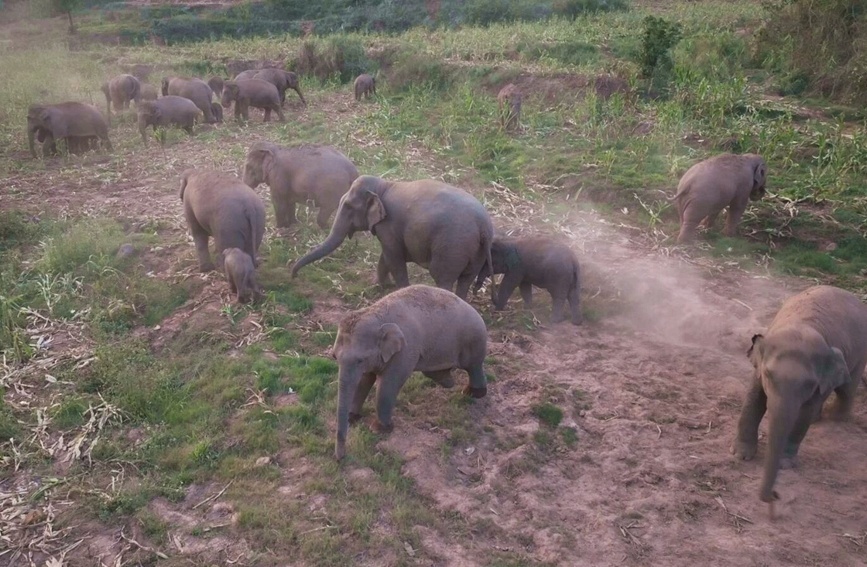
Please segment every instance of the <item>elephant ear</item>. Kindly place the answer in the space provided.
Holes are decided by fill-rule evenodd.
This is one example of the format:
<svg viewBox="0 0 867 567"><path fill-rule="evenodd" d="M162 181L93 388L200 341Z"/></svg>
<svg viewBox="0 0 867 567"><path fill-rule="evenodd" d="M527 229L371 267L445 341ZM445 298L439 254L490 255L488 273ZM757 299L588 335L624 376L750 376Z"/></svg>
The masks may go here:
<svg viewBox="0 0 867 567"><path fill-rule="evenodd" d="M513 245L507 248L505 256L505 262L507 269L513 269L521 265L521 260L517 250Z"/></svg>
<svg viewBox="0 0 867 567"><path fill-rule="evenodd" d="M816 365L819 382L819 389L822 396L827 396L832 391L850 381L851 377L842 351L836 347L832 347L827 353L818 360Z"/></svg>
<svg viewBox="0 0 867 567"><path fill-rule="evenodd" d="M760 334L756 334L752 336L751 346L747 353L747 356L755 368L757 368L763 356L764 336Z"/></svg>
<svg viewBox="0 0 867 567"><path fill-rule="evenodd" d="M374 191L367 191L367 213L368 229L374 232L374 226L386 218L386 210L379 196Z"/></svg>
<svg viewBox="0 0 867 567"><path fill-rule="evenodd" d="M758 159L756 164L754 168L754 188L760 188L765 186L766 182L766 177L767 167L763 159Z"/></svg>
<svg viewBox="0 0 867 567"><path fill-rule="evenodd" d="M391 323L386 323L381 326L379 332L378 344L381 358L383 364L387 363L391 358L406 346L406 342L405 337L398 325Z"/></svg>

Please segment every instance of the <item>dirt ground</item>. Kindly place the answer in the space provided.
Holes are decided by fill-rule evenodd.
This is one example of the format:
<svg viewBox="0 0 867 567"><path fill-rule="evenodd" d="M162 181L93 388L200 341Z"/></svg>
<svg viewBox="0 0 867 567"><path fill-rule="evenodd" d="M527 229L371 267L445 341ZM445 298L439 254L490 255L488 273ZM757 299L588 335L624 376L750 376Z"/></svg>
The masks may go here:
<svg viewBox="0 0 867 567"><path fill-rule="evenodd" d="M379 445L400 455L419 492L442 512L456 512L465 522L466 535L455 541L432 529L418 527L427 560L419 565L456 566L489 565L493 551L521 553L539 563L567 566L652 565L867 565L867 392L862 388L852 422L813 425L802 447L800 469L781 471L776 487L782 497L777 521L769 521L767 507L757 499L762 461L740 462L728 453L751 368L745 356L752 334L762 331L784 299L811 283L754 273L653 247L635 231L619 228L590 210L573 210L551 230L572 238L585 270L584 300L609 302L614 314L581 326L540 324L533 330L491 329L489 347L493 380L485 399L471 406L474 440L444 459L440 448L450 432L435 427L422 408L398 407L394 432ZM109 215L132 222L162 220L163 261L152 260L156 278L188 277L195 256L184 230L174 179L205 145L189 140L180 159L158 160L158 148L138 151L116 166L117 175L88 177L73 172L52 170L9 178L0 208L26 210L33 215ZM250 548L227 532L216 540L190 537L190 526L231 516L232 511L218 500L193 512L191 506L219 489L196 487L183 503L153 502L150 509L172 525L172 554L243 560ZM156 345L186 320L210 315L217 322L224 286L207 279L196 295L157 330L144 330ZM122 544L113 526L83 525L76 530L90 556L108 555ZM566 412L560 429L552 433L533 413L532 406L549 399ZM520 225L531 205L515 197L511 206L499 211L497 225ZM343 309L337 302L316 305L311 318L333 323ZM307 472L304 463L280 464L287 467L283 497L295 497L291 479ZM537 318L547 320L551 303L538 291ZM347 479L365 479L373 470L346 468ZM572 429L577 438L571 447L559 438L564 427ZM473 192L489 191L492 200L502 197L502 188L468 187ZM516 316L521 304L514 298L504 317ZM392 564L380 556L362 564ZM758 460L765 455L761 436ZM103 167L97 159L85 167Z"/></svg>

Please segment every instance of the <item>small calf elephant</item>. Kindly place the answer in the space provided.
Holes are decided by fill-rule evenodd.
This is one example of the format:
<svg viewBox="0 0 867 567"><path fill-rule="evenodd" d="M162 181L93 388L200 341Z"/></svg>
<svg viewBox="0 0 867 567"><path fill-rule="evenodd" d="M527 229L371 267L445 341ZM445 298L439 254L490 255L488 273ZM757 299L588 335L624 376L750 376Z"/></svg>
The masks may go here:
<svg viewBox="0 0 867 567"><path fill-rule="evenodd" d="M131 101L134 101L138 105L142 98L141 85L138 79L132 75L126 74L121 74L104 83L101 87L106 99L107 111L107 115L110 121L112 104L115 111L128 109Z"/></svg>
<svg viewBox="0 0 867 567"><path fill-rule="evenodd" d="M480 287L488 273L504 274L497 296L492 287L492 299L495 309L502 310L516 287L520 287L524 305L528 308L532 306L532 285L546 290L551 294L553 306L552 311L552 323L558 323L565 319L563 312L565 303L568 298L571 314L571 322L579 326L583 320L580 307L580 271L578 259L569 247L548 237L537 236L535 237L495 237L491 247L492 270L483 269L476 282L475 291Z"/></svg>
<svg viewBox="0 0 867 567"><path fill-rule="evenodd" d="M799 448L812 422L819 416L823 404L832 392L836 393L835 418L846 418L851 412L856 389L867 365L867 308L855 294L832 286L815 286L786 300L771 323L765 336L755 334L748 355L755 369L754 378L746 397L738 424L737 436L730 450L740 459L751 460L757 451L759 425L766 411L769 416L768 444L759 499L770 504L779 498L773 489L779 468L794 467Z"/></svg>
<svg viewBox="0 0 867 567"><path fill-rule="evenodd" d="M201 111L193 102L186 98L172 95L168 95L155 101L143 101L138 108L138 125L143 141L147 146L146 128L151 125L155 131L157 127L176 126L183 128L188 134L193 135L193 127L201 115Z"/></svg>
<svg viewBox="0 0 867 567"><path fill-rule="evenodd" d="M272 111L276 112L280 121L285 121L280 102L278 90L272 83L259 79L247 79L249 80L225 81L222 97L222 106L227 109L235 102L234 114L237 121L249 121L249 106L264 109L264 122L269 122Z"/></svg>
<svg viewBox="0 0 867 567"><path fill-rule="evenodd" d="M255 142L248 152L243 177L245 183L253 189L263 182L269 186L277 224L279 228L289 227L296 222L296 204L312 199L319 208L317 223L322 228L327 228L329 219L358 175L358 169L344 154L329 146L306 145L292 148L284 148L268 142Z"/></svg>
<svg viewBox="0 0 867 567"><path fill-rule="evenodd" d="M498 109L502 126L507 130L511 130L519 126L523 95L522 91L514 83L508 83L499 92L497 96L498 104Z"/></svg>
<svg viewBox="0 0 867 567"><path fill-rule="evenodd" d="M265 210L262 198L235 176L211 171L189 169L182 174L180 192L186 220L195 243L201 272L214 270L208 247L208 237L214 237L218 268L223 269L223 249L238 248L250 256L255 266L258 250L264 234Z"/></svg>
<svg viewBox="0 0 867 567"><path fill-rule="evenodd" d="M257 301L263 297L263 290L256 278L254 262L251 256L239 248L229 248L222 251L223 262L223 269L230 286L231 293L236 294L237 303L246 303L250 301Z"/></svg>
<svg viewBox="0 0 867 567"><path fill-rule="evenodd" d="M756 154L735 154L725 153L708 159L693 165L681 178L674 198L679 214L681 227L676 243L684 243L694 238L700 223L704 220L706 228L712 228L718 214L728 206L727 218L724 235L732 237L736 235L738 225L749 201L758 201L764 196L767 174L767 167L763 158Z"/></svg>
<svg viewBox="0 0 867 567"><path fill-rule="evenodd" d="M27 122L28 140L29 148L33 157L37 157L34 140L37 135L43 143L43 150L48 150L49 154L56 149L55 142L62 139L67 143L67 148L71 150L80 139L98 137L105 149L111 150L112 146L108 137L108 124L105 118L97 108L91 105L77 102L64 102L59 104L45 105L34 105L28 108Z"/></svg>
<svg viewBox="0 0 867 567"><path fill-rule="evenodd" d="M337 426L335 457L339 460L345 456L345 446L349 424L360 420L363 405L373 385L377 383L375 431L386 433L393 429L392 416L398 393L413 371L419 371L442 387L450 388L455 384L450 372L456 367L469 373L469 383L464 389L464 394L477 398L485 397L487 390L484 362L487 345L487 331L484 321L474 308L448 291L424 285L414 285L393 292L372 305L349 314L341 321L332 352L339 364Z"/></svg>
<svg viewBox="0 0 867 567"><path fill-rule="evenodd" d="M371 96L376 96L376 90L375 77L368 74L361 74L355 79L354 86L354 96L356 101L360 101L362 97L368 98Z"/></svg>
<svg viewBox="0 0 867 567"><path fill-rule="evenodd" d="M202 80L194 78L170 77L165 77L162 82L162 96L172 95L179 96L192 100L202 112L205 118L205 122L211 124L216 121L212 112L212 104L213 94L210 86Z"/></svg>

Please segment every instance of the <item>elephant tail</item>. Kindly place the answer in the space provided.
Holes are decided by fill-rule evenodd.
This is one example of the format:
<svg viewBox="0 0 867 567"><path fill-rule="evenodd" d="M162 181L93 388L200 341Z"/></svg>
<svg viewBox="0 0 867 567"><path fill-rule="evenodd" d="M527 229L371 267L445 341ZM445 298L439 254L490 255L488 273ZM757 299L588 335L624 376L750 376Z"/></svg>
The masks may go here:
<svg viewBox="0 0 867 567"><path fill-rule="evenodd" d="M184 172L182 175L180 188L179 195L180 200L183 201L184 197L185 190L188 183L189 172Z"/></svg>
<svg viewBox="0 0 867 567"><path fill-rule="evenodd" d="M481 243L484 248L486 257L477 277L474 288L474 293L478 291L485 279L489 277L491 278L491 282L492 298L495 292L496 286L491 252L492 240L487 234L483 234Z"/></svg>

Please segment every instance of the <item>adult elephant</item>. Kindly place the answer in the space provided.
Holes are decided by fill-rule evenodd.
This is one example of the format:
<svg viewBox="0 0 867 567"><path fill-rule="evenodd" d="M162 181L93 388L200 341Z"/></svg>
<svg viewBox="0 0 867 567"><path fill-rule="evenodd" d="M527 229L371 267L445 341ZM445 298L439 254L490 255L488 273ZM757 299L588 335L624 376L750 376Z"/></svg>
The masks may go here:
<svg viewBox="0 0 867 567"><path fill-rule="evenodd" d="M288 227L296 222L296 205L312 199L319 208L317 223L322 228L327 228L332 213L338 208L340 201L358 175L357 167L342 153L330 146L306 145L286 149L269 142L255 142L248 152L243 177L245 183L253 189L263 182L269 186L277 224L281 228Z"/></svg>
<svg viewBox="0 0 867 567"><path fill-rule="evenodd" d="M766 335L755 335L748 355L755 369L754 380L745 400L739 422L737 436L731 448L733 454L747 461L756 455L759 423L766 411L769 415L768 445L759 499L770 504L779 498L773 488L779 468L794 466L799 447L813 420L819 416L824 402L832 392L836 393L835 418L845 418L851 412L855 391L867 364L867 307L854 294L832 286L815 286L787 300L771 323Z"/></svg>
<svg viewBox="0 0 867 567"><path fill-rule="evenodd" d="M171 77L167 77L162 79L162 95L165 96L171 95L184 97L192 101L202 112L205 118L205 122L211 124L216 122L212 109L212 101L213 93L211 87L202 80L194 78Z"/></svg>
<svg viewBox="0 0 867 567"><path fill-rule="evenodd" d="M366 175L357 178L341 200L329 235L326 240L298 260L291 269L293 279L301 268L332 253L345 239L360 231L370 231L380 242L382 249L377 268L377 283L385 286L392 275L398 288L409 286L406 262L412 262L428 269L438 287L449 290L456 287L455 294L465 300L471 284L486 263L491 266L490 249L493 238L493 225L487 212L479 201L463 190L435 180L422 180L407 182L392 182L373 176Z"/></svg>
<svg viewBox="0 0 867 567"><path fill-rule="evenodd" d="M77 102L64 102L59 104L47 105L34 105L28 108L27 123L29 148L33 157L37 157L34 141L34 137L38 134L41 140L53 147L56 140L65 140L68 148L73 146L80 139L98 137L107 151L112 149L108 136L108 124L105 118L97 108L91 105Z"/></svg>
<svg viewBox="0 0 867 567"><path fill-rule="evenodd" d="M302 103L306 106L306 102L300 90L298 77L296 73L275 68L268 68L260 70L247 70L240 73L235 77L234 81L253 79L260 79L272 83L278 90L281 106L285 104L285 94L286 90L291 89L297 93Z"/></svg>
<svg viewBox="0 0 867 567"><path fill-rule="evenodd" d="M112 104L115 111L128 109L131 101L134 101L137 105L141 102L142 96L142 86L138 79L132 75L126 74L122 74L112 78L100 87L105 96L107 108L107 115L110 121Z"/></svg>

